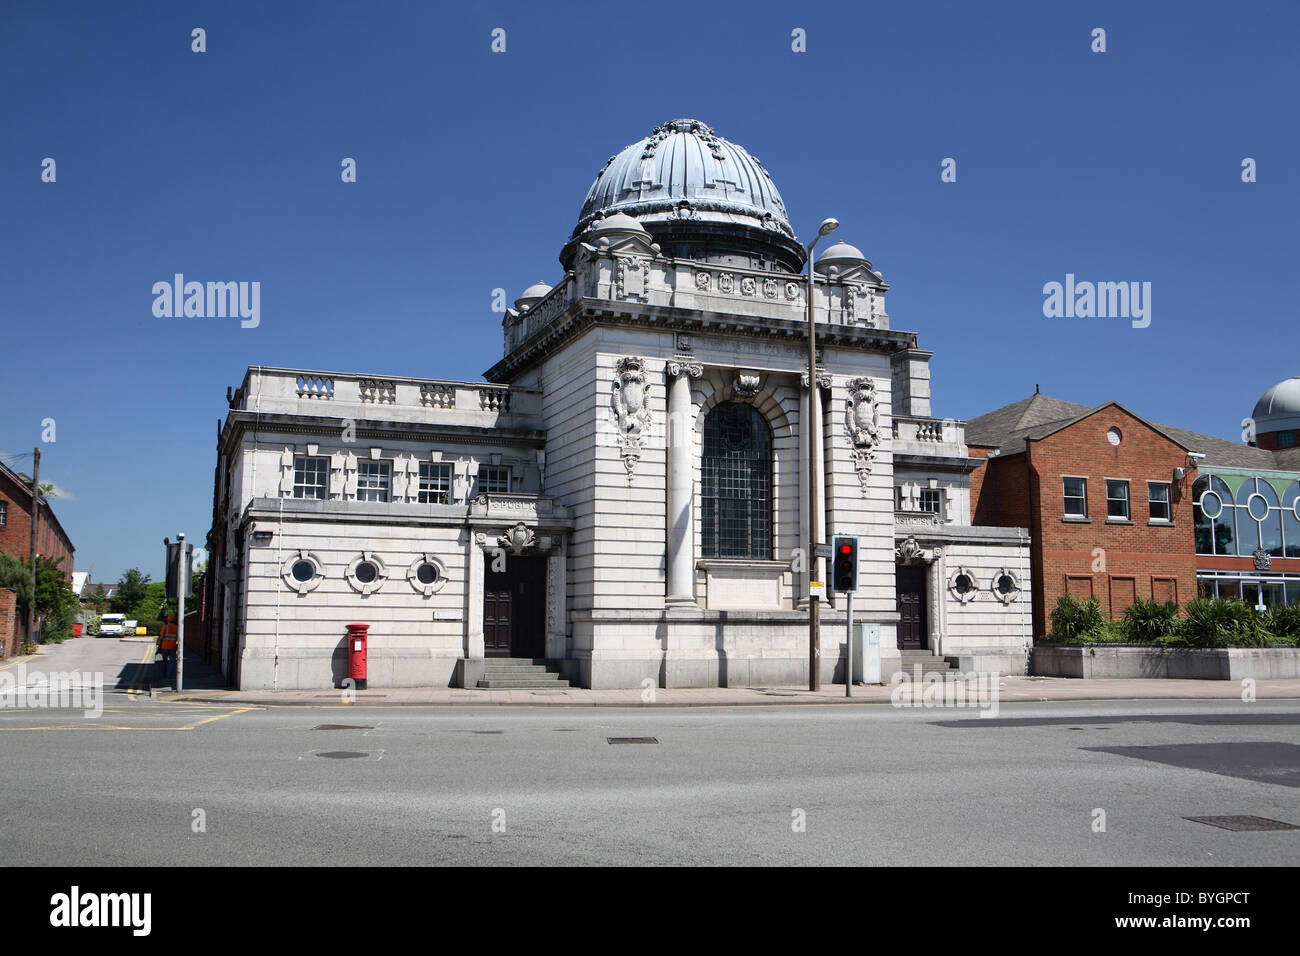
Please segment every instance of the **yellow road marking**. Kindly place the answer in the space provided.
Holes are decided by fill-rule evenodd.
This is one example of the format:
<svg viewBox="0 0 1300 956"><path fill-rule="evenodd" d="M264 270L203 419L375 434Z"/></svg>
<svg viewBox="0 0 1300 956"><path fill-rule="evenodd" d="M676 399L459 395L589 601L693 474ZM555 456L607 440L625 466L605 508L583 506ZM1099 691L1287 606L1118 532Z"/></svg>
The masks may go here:
<svg viewBox="0 0 1300 956"><path fill-rule="evenodd" d="M15 659L9 663L4 665L0 665L0 670L6 670L20 665L35 658L38 655L26 655Z"/></svg>
<svg viewBox="0 0 1300 956"><path fill-rule="evenodd" d="M254 706L245 706L236 708L225 707L227 713L213 714L180 726L168 727L146 727L106 724L97 720L84 718L75 722L36 726L4 726L0 721L0 731L78 730L102 730L150 732L163 731L172 732L193 730L203 725L222 719L255 710L263 710L267 708ZM135 708L125 709L111 709L105 708L104 713L141 715L141 711ZM198 711L198 714L172 711L164 716L179 716L194 717L207 712L206 708Z"/></svg>
<svg viewBox="0 0 1300 956"><path fill-rule="evenodd" d="M153 658L155 649L154 645L150 643L145 654L137 665L137 671L125 693L137 695L143 692L142 682L149 668L153 666Z"/></svg>

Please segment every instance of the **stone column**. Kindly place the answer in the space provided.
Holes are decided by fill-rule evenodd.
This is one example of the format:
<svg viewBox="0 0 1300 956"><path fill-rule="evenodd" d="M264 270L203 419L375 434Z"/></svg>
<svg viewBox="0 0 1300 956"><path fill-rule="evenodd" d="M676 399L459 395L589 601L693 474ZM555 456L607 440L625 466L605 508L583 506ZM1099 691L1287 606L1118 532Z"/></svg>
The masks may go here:
<svg viewBox="0 0 1300 956"><path fill-rule="evenodd" d="M567 560L566 535L562 532L551 536L551 547L548 558L547 575L547 630L545 642L545 653L547 658L553 660L564 659L567 655Z"/></svg>
<svg viewBox="0 0 1300 956"><path fill-rule="evenodd" d="M667 606L692 606L696 605L695 590L693 498L694 420L690 380L702 376L702 364L685 361L668 361L665 371L669 379L667 422L668 437L667 448L668 471L667 494Z"/></svg>
<svg viewBox="0 0 1300 956"><path fill-rule="evenodd" d="M807 483L807 453L804 444L809 413L809 407L807 385L807 372L801 376L801 387L799 391L799 418L800 424L798 448L799 452L798 478L800 490L800 512L799 535L796 547L801 550L805 549L809 540L809 501ZM811 578L811 555L805 555L802 572L795 582L795 606L799 609L806 609L808 602L808 582Z"/></svg>
<svg viewBox="0 0 1300 956"><path fill-rule="evenodd" d="M465 593L465 623L466 631L464 652L466 660L481 660L484 656L484 628L483 615L485 560L485 549L488 545L487 536L480 532L470 534L466 550Z"/></svg>
<svg viewBox="0 0 1300 956"><path fill-rule="evenodd" d="M818 387L811 390L812 402L811 412L815 417L817 424L818 453L815 459L815 473L813 479L818 490L819 504L818 514L808 518L808 489L804 489L802 497L802 516L805 522L801 528L800 547L806 547L806 533L810 519L816 543L825 543L826 518L830 503L826 489L825 470L825 458L830 444L826 419L824 418L821 391L831 388L832 380L830 374L819 372L817 376ZM808 414L808 373L804 371L801 375L801 416ZM811 580L826 581L821 574L824 564L810 554L807 558L810 573L817 575ZM806 462L807 450L800 442L800 460ZM801 604L806 604L807 598L806 583L800 599ZM801 437L808 433L801 425ZM801 475L806 474L806 464L801 469Z"/></svg>

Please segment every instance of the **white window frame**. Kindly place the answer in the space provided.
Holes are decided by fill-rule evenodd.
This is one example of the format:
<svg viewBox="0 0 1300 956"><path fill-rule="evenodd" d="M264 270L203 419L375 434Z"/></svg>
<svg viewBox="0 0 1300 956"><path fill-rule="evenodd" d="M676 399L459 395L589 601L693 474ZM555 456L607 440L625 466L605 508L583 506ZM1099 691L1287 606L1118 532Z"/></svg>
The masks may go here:
<svg viewBox="0 0 1300 956"><path fill-rule="evenodd" d="M294 498L317 500L327 500L329 495L330 461L329 456L295 455L293 462L293 486L291 494ZM323 463L321 471L323 484L307 484L300 481L300 463ZM305 494L304 491L320 489L321 494Z"/></svg>
<svg viewBox="0 0 1300 956"><path fill-rule="evenodd" d="M478 494L504 493L508 494L512 490L513 478L511 467L504 465L480 465L478 473ZM487 480L486 471L499 471L505 474L506 485L505 489L489 489L484 486Z"/></svg>
<svg viewBox="0 0 1300 956"><path fill-rule="evenodd" d="M942 516L944 512L944 489L940 488L930 488L921 488L918 497L918 504L921 512ZM933 509L926 507L926 498L927 494L934 494L937 498L937 506Z"/></svg>
<svg viewBox="0 0 1300 956"><path fill-rule="evenodd" d="M1063 518L1067 520L1080 521L1089 519L1088 498L1088 480L1087 476L1067 475L1062 475L1063 511ZM1082 496L1074 496L1066 494L1066 483L1069 479L1083 482L1083 491ZM1081 501L1083 506L1083 514L1074 514L1069 511L1068 504L1072 501Z"/></svg>
<svg viewBox="0 0 1300 956"><path fill-rule="evenodd" d="M1148 480L1148 513L1150 522L1160 524L1173 524L1172 499L1172 486L1170 482ZM1151 497L1151 491L1154 486L1163 486L1166 496L1163 502L1159 502ZM1151 515L1151 506L1157 503L1162 503L1167 513L1167 517L1161 518Z"/></svg>
<svg viewBox="0 0 1300 956"><path fill-rule="evenodd" d="M1103 479L1106 483L1106 521L1118 523L1132 521L1131 480L1124 478L1115 478L1107 477ZM1125 514L1121 516L1115 516L1110 514L1110 505L1113 500L1120 500L1111 497L1111 483L1118 483L1124 485L1124 498Z"/></svg>
<svg viewBox="0 0 1300 956"><path fill-rule="evenodd" d="M357 464L357 483L356 500L371 502L390 502L392 495L392 478L393 464L391 460L372 460L360 459ZM380 470L378 476L368 476L363 473L367 467L376 467ZM378 485L367 484L369 478L378 477L383 481ZM383 497L367 497L366 493L379 492Z"/></svg>
<svg viewBox="0 0 1300 956"><path fill-rule="evenodd" d="M427 504L453 504L455 472L453 462L420 461L417 476L417 502ZM432 499L437 495L445 495L445 501L441 502ZM445 481L445 486L434 487L436 482L440 484ZM426 469L431 473L427 478L425 474Z"/></svg>

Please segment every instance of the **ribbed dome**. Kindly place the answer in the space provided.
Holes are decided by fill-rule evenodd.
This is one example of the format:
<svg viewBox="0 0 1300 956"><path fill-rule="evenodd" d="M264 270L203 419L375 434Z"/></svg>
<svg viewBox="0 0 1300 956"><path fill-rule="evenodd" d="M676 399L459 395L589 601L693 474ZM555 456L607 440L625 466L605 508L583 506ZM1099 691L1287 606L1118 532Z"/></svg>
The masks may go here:
<svg viewBox="0 0 1300 956"><path fill-rule="evenodd" d="M700 252L753 250L798 269L804 260L778 189L760 162L741 147L718 136L705 124L695 119L676 119L656 127L649 136L624 148L606 163L587 194L569 244L560 257L568 269L576 242L599 219L619 213L631 215L672 255L700 256Z"/></svg>
<svg viewBox="0 0 1300 956"><path fill-rule="evenodd" d="M1295 376L1278 383L1267 390L1256 404L1253 414L1257 434L1296 428L1300 428L1300 376Z"/></svg>

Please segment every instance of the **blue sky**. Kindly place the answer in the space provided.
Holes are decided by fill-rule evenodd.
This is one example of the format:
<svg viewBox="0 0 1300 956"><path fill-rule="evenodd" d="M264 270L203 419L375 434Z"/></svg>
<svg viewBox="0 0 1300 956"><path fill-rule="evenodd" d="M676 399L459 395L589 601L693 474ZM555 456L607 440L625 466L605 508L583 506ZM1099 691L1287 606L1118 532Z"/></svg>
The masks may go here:
<svg viewBox="0 0 1300 956"><path fill-rule="evenodd" d="M0 326L5 338L0 453L28 455L53 417L57 441L42 446L42 474L69 494L55 506L76 547L77 568L111 581L131 565L161 577L161 539L182 530L200 544L209 528L216 431L226 392L252 364L474 380L501 355L500 316L490 310L492 290L559 278L558 253L604 160L669 117L695 116L760 157L778 184L802 241L830 214L888 280L890 320L933 350L934 414L969 419L1034 391L1089 404L1115 399L1155 420L1231 438L1266 387L1300 371L1294 286L1300 254L1295 90L1300 89L1300 6L1289 3L1203 3L645 4L241 3L69 3L8 0L0 8ZM151 285L179 271L191 279L260 281L261 325L245 330L233 319L154 318ZM1151 282L1153 322L1044 317L1042 285L1070 273L1082 280ZM340 182L342 158L357 159L358 182ZM1257 160L1258 182L1241 182L1242 158ZM207 53L191 53L192 28L206 29ZM957 182L940 182L940 161L957 160ZM1106 53L1090 52L1092 28L1106 29ZM490 52L493 28L506 29L506 53ZM41 182L43 158L56 159L56 183ZM807 53L791 51L793 29L806 30Z"/></svg>

